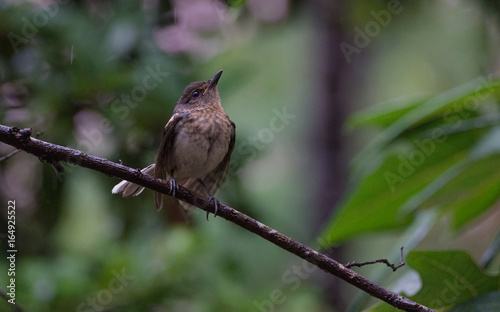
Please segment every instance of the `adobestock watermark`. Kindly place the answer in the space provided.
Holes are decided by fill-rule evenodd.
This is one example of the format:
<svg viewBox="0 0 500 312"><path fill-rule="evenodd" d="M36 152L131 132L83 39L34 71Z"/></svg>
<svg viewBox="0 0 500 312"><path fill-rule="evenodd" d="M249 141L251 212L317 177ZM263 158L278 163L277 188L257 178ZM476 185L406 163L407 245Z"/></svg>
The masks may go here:
<svg viewBox="0 0 500 312"><path fill-rule="evenodd" d="M284 105L281 109L275 108L272 109L273 116L270 119L268 123L268 127L260 128L257 133L247 136L247 138L240 142L233 153L235 152L243 156L242 162L234 161L231 162L228 172L228 178L239 174L244 164L250 163L255 160L260 152L264 151L267 146L275 139L276 134L281 132L297 117L296 114L290 113L288 110L288 106Z"/></svg>
<svg viewBox="0 0 500 312"><path fill-rule="evenodd" d="M135 275L127 275L124 268L122 268L121 273L114 270L111 272L113 276L109 282L107 288L99 290L96 294L88 297L86 299L84 302L80 303L76 309L77 312L98 312L102 311L109 310L115 296L120 293L135 279Z"/></svg>
<svg viewBox="0 0 500 312"><path fill-rule="evenodd" d="M372 10L370 13L372 19L365 24L363 28L358 26L354 27L354 32L355 34L351 44L344 41L340 43L340 48L344 56L348 63L351 63L353 55L356 55L362 52L362 49L366 48L371 43L372 39L378 36L383 28L386 28L392 20L393 16L401 13L404 8L400 1L396 0L389 0L387 4L386 8L378 11Z"/></svg>
<svg viewBox="0 0 500 312"><path fill-rule="evenodd" d="M118 98L117 98L110 103L112 114L119 114L120 120L125 120L130 114L131 110L137 108L139 104L145 100L149 92L153 91L155 89L169 76L169 72L162 71L159 64L154 69L148 65L144 70L148 73L141 78L141 83L133 87L129 94L123 94Z"/></svg>
<svg viewBox="0 0 500 312"><path fill-rule="evenodd" d="M285 303L288 298L292 297L293 293L299 289L303 282L311 277L313 273L319 270L316 264L303 260L298 265L294 264L282 273L281 277L282 287L273 289L269 294L267 299L261 300L255 300L252 302L256 309L255 312L271 312L275 311L277 307ZM316 239L320 247L326 250L328 244L320 238Z"/></svg>
<svg viewBox="0 0 500 312"><path fill-rule="evenodd" d="M478 292L472 284L465 284L459 281L456 277L451 283L447 278L444 282L445 288L442 289L439 299L434 299L428 306L437 309L441 309L453 305L459 301L464 292L475 294L477 295Z"/></svg>
<svg viewBox="0 0 500 312"><path fill-rule="evenodd" d="M129 93L119 95L104 107L110 107L111 113L117 116L120 120L124 120L128 118L134 109L136 109L147 97L149 93L160 86L170 74L160 68L160 64L153 67L147 65L144 69L145 74L139 81L139 83L134 86ZM76 137L77 144L76 149L85 153L92 154L106 141L106 136L110 134L114 131L115 127L110 119L103 117L97 113L93 113L93 117L89 118L82 118L88 120L77 126ZM71 172L71 170L81 164L81 157L78 155L71 155L67 160L68 166L66 166L68 172ZM63 179L63 175L57 175L59 180ZM86 128L84 124L91 124L91 127Z"/></svg>
<svg viewBox="0 0 500 312"><path fill-rule="evenodd" d="M413 141L415 147L408 155L404 156L400 154L398 157L399 162L396 173L388 170L384 172L384 176L392 192L396 191L395 185L402 183L414 173L416 169L424 163L426 159L434 153L437 145L446 141L447 137L444 130L440 128L437 128L432 130L431 138L422 140L416 139Z"/></svg>
<svg viewBox="0 0 500 312"><path fill-rule="evenodd" d="M284 105L281 109L275 108L271 110L273 114L268 123L268 126L260 129L255 133L249 136L238 144L233 152L233 156L229 166L225 181L219 189L223 189L230 185L230 180L240 174L243 169L244 165L254 161L257 157L259 152L263 151L275 138L276 134L282 132L297 117L296 114L290 113L288 110L288 106ZM234 158L235 153L241 154L244 158L240 161L235 160ZM190 214L195 215L203 212L199 209L195 209L190 212ZM216 176L213 180L217 180Z"/></svg>
<svg viewBox="0 0 500 312"><path fill-rule="evenodd" d="M149 66L145 67L146 75L141 79L141 83L134 86L129 94L122 94L108 104L110 106L112 114L118 115L119 120L124 120L128 118L132 110L138 107L140 103L144 101L149 93L158 87L170 73L162 71L158 64L154 69ZM113 132L114 127L110 119L102 117L98 123L91 129L80 128L77 149L91 154L94 148L103 143L105 136Z"/></svg>
<svg viewBox="0 0 500 312"><path fill-rule="evenodd" d="M477 78L476 79L478 83L475 89L474 93L468 96L462 101L456 103L450 108L446 110L443 114L443 120L447 123L452 124L451 128L454 130L459 128L463 121L463 120L468 118L472 116L472 112L479 110L480 102L489 98L494 91L495 93L495 88L491 85L494 78L494 74L490 74L486 77L482 76Z"/></svg>
<svg viewBox="0 0 500 312"><path fill-rule="evenodd" d="M38 34L40 28L44 27L48 24L50 19L54 17L58 14L60 9L60 5L64 5L68 3L68 0L56 0L54 1L43 2L44 4L40 6L40 8L31 14L29 18L25 16L21 18L22 25L20 33L10 32L7 35L7 37L15 52L15 53L19 52L19 48L20 46L29 44L32 39Z"/></svg>
<svg viewBox="0 0 500 312"><path fill-rule="evenodd" d="M396 185L400 184L406 181L416 170L420 166L435 152L439 145L445 142L448 137L447 131L443 130L444 126L431 129L429 138L423 139L416 139L413 141L414 147L410 152L405 155L398 155L399 164L396 171L392 171L388 170L384 172L384 177L392 192L396 190ZM485 100L494 92L494 88L490 86L493 79L493 73L486 77L479 77L476 79L478 83L474 93L466 97L461 101L456 102L453 106L447 109L443 113L442 118L445 123L446 128L453 130L458 129L464 120L472 116L472 114L478 110L480 106L480 101Z"/></svg>
<svg viewBox="0 0 500 312"><path fill-rule="evenodd" d="M300 264L301 265L294 264L281 275L282 287L273 289L269 294L268 298L260 301L256 300L252 302L258 312L270 312L275 311L277 306L282 305L292 294L294 292L299 289L303 281L309 278L319 268L303 259Z"/></svg>

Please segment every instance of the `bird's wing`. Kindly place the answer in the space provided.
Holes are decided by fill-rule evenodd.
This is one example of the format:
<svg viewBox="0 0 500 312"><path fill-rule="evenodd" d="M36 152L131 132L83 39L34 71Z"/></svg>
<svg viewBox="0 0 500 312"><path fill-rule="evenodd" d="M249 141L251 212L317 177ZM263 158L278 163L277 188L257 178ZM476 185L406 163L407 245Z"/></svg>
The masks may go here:
<svg viewBox="0 0 500 312"><path fill-rule="evenodd" d="M213 195L216 191L222 184L225 180L228 171L231 155L234 149L235 143L235 124L230 120L231 126L231 135L228 150L225 156L220 164L209 174L202 180L209 189Z"/></svg>
<svg viewBox="0 0 500 312"><path fill-rule="evenodd" d="M155 167L154 172L154 176L161 179L166 180L169 173L167 172L168 164L172 156L170 152L173 145L175 137L177 133L176 127L180 120L184 118L184 114L176 113L171 118L166 125L164 129L162 140L160 144L156 159ZM167 200L166 197L169 197L168 201L175 200L175 199L169 196L163 196L163 194L156 192L155 195L155 202L157 210L160 210L164 205L168 205L168 203L163 203L164 200Z"/></svg>

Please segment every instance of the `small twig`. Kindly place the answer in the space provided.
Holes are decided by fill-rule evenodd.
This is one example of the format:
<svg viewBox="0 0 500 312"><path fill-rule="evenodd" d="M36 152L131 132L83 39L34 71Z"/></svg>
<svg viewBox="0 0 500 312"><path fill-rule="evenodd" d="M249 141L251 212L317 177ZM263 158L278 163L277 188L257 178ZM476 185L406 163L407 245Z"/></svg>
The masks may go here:
<svg viewBox="0 0 500 312"><path fill-rule="evenodd" d="M0 162L1 162L10 158L19 153L23 149L15 149L15 150L8 154L2 157L0 157ZM42 132L37 132L35 136L36 137L37 137L44 133Z"/></svg>
<svg viewBox="0 0 500 312"><path fill-rule="evenodd" d="M31 128L21 129L21 130L15 127L11 127L11 133L15 135L20 141L28 141L31 137L31 133L32 129ZM57 161L55 161L49 157L45 155L40 155L39 158L42 162L44 161L52 165L56 172L60 174L64 172L64 167ZM19 149L18 149L4 157L8 158L8 156L11 157L16 154L21 150ZM37 132L34 137L37 137L43 133L44 132ZM1 161L5 159L0 159L0 161Z"/></svg>
<svg viewBox="0 0 500 312"><path fill-rule="evenodd" d="M350 268L354 266L361 267L365 265L368 265L378 263L384 263L393 270L394 273L398 268L399 268L405 265L405 263L403 260L403 248L405 247L401 247L401 250L400 261L398 265L392 264L385 258L370 261L362 262L359 263L354 261L348 263L344 265L345 267Z"/></svg>
<svg viewBox="0 0 500 312"><path fill-rule="evenodd" d="M8 154L2 157L0 157L0 162L4 161L5 160L10 158L15 155L21 151L21 149L15 149L15 150Z"/></svg>

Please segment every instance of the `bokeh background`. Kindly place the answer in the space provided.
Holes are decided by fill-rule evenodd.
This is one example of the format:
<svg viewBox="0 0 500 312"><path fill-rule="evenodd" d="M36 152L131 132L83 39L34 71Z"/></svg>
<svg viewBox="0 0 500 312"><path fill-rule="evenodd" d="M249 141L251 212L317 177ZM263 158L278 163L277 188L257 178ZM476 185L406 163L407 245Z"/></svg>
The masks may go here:
<svg viewBox="0 0 500 312"><path fill-rule="evenodd" d="M237 140L227 181L216 195L221 201L306 244L320 249L342 262L387 258L398 263L401 245L408 265L394 272L381 264L356 270L388 288L405 293L434 308L452 308L458 311L479 311L482 304L498 307L500 280L498 276L500 211L496 203L500 192L500 132L499 87L500 7L497 1L326 1L255 0L222 2L217 0L135 1L4 1L0 2L0 124L33 128L45 140L140 169L154 161L163 128L184 88L190 81L209 80L219 69L225 69L218 86L223 106L236 125ZM7 200L16 200L16 303L25 311L333 311L390 310L349 285L310 266L298 258L220 218L204 221L205 213L193 211L190 225L175 222L167 212L154 210L153 192L147 190L137 198L125 199L110 193L118 179L66 164L63 175L31 155L22 152L0 163L1 240L0 289L7 291ZM11 152L14 148L0 143L0 157ZM11 311L14 307L2 300L0 311Z"/></svg>

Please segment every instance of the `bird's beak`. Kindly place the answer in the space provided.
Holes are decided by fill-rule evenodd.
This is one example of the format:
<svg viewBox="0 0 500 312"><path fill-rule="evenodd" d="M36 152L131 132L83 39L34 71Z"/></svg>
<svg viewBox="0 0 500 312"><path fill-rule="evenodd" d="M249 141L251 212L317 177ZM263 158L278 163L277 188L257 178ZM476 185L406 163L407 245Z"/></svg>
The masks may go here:
<svg viewBox="0 0 500 312"><path fill-rule="evenodd" d="M223 70L219 70L210 81L209 86L207 89L212 89L216 87L219 80L223 72Z"/></svg>

